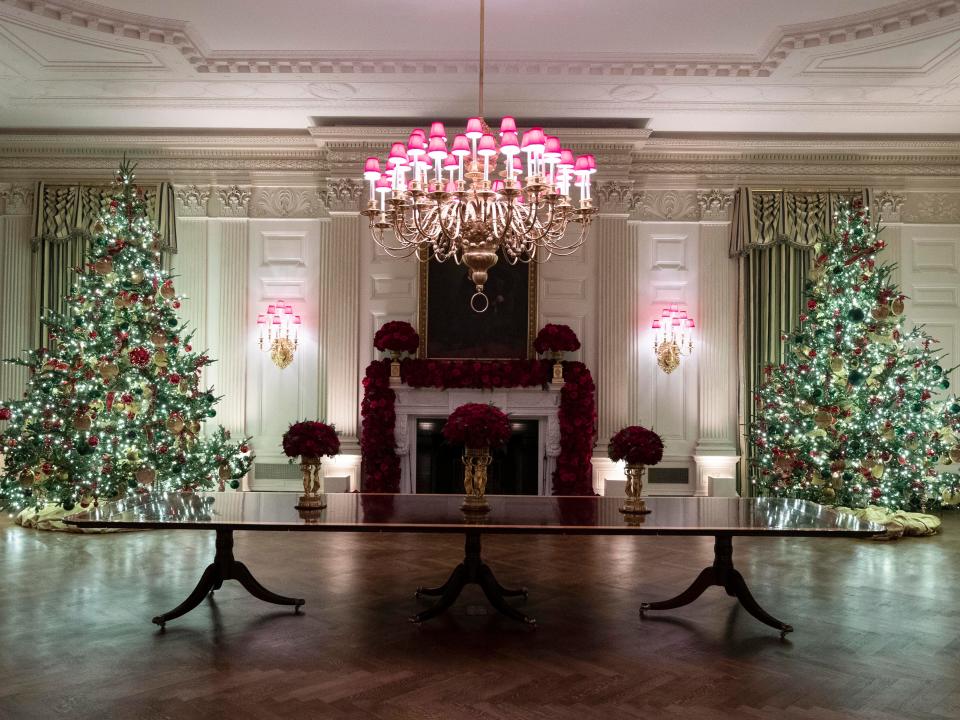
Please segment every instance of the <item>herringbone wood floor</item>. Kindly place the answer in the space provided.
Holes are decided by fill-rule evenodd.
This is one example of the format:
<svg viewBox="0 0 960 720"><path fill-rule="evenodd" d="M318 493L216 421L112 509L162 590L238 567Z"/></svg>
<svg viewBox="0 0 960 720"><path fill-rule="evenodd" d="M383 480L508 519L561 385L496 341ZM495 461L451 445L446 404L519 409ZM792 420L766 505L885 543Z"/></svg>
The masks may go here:
<svg viewBox="0 0 960 720"><path fill-rule="evenodd" d="M88 536L36 532L0 525L0 718L273 720L312 718L551 720L679 719L876 720L960 717L960 613L958 609L960 517L948 516L940 537L887 543L838 539L736 539L735 560L763 606L797 629L786 641L744 613L717 587L693 605L641 621L636 610L641 599L662 599L682 589L713 556L710 538L486 537L483 554L505 584L526 584L532 593L526 607L541 624L535 631L495 614L473 587L448 615L419 628L405 620L420 605L411 592L417 584L442 581L463 552L457 536L237 533L237 555L271 590L307 598L306 614L299 616L251 598L233 582L161 635L148 619L183 600L212 556L213 533L164 531Z"/></svg>

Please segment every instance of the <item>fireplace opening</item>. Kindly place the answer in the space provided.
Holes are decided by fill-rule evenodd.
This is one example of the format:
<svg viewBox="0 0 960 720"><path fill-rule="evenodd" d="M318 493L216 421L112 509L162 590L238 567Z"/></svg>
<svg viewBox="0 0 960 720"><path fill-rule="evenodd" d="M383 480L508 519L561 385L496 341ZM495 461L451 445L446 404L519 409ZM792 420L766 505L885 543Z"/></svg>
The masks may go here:
<svg viewBox="0 0 960 720"><path fill-rule="evenodd" d="M539 491L538 464L539 434L539 421L517 419L511 421L511 438L505 446L492 452L493 460L488 470L487 494L522 495L537 495ZM448 443L442 433L446 420L441 418L417 420L416 493L463 494L463 481L462 448Z"/></svg>

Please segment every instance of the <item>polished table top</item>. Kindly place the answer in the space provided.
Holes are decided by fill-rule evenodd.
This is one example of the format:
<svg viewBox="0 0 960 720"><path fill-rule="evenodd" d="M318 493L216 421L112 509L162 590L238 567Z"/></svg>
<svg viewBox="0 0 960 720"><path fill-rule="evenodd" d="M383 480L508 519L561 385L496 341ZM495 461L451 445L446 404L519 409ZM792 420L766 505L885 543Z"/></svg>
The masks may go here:
<svg viewBox="0 0 960 720"><path fill-rule="evenodd" d="M883 527L808 501L777 498L645 497L649 515L626 515L619 512L620 499L608 497L489 496L490 512L479 517L461 512L462 495L338 493L325 495L326 509L300 512L295 508L300 494L284 492L207 493L146 495L112 502L66 518L68 524L89 527L258 530L456 532L472 529L500 533L619 534L708 535L718 533L734 535L835 536L868 536L884 532Z"/></svg>

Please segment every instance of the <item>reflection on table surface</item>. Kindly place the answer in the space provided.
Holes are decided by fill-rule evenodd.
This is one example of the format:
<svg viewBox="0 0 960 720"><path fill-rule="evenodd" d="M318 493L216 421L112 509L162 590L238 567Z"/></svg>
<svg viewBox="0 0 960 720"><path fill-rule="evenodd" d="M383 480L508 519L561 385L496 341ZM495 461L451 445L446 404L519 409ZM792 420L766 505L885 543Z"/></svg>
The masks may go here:
<svg viewBox="0 0 960 720"><path fill-rule="evenodd" d="M569 497L489 496L490 512L481 516L465 515L461 510L462 496L456 495L337 493L325 495L327 507L318 511L299 511L295 508L299 495L291 492L173 493L137 496L104 504L68 518L66 522L85 526L321 530L390 530L454 532L474 525L487 532L572 533L593 534L707 534L726 531L732 534L829 535L868 535L885 530L881 527L808 501L774 498L645 497L650 513L636 517L619 512L621 500L609 497Z"/></svg>

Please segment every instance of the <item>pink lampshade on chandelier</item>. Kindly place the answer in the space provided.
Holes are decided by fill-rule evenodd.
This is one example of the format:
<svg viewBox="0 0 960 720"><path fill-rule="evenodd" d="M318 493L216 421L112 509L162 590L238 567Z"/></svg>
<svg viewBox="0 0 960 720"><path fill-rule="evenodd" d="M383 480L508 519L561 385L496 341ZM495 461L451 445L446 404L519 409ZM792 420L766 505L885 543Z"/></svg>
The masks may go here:
<svg viewBox="0 0 960 720"><path fill-rule="evenodd" d="M432 122L428 133L419 128L412 131L406 143L393 142L384 161L367 157L363 174L371 192L365 214L375 241L392 257L416 255L419 260L453 261L465 265L476 290L470 306L479 313L490 305L484 291L490 269L502 258L511 264L549 259L552 254L569 255L584 243L588 226L597 211L591 200L591 177L597 170L593 155L576 156L555 137L537 126L520 133L514 117L503 117L496 137L483 118L484 0L480 0L480 67L478 116L467 119L465 131L449 140L442 122ZM571 221L580 227L570 240L565 234Z"/></svg>

